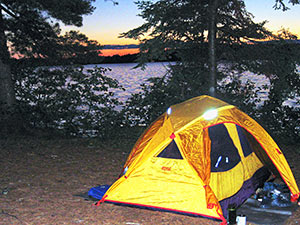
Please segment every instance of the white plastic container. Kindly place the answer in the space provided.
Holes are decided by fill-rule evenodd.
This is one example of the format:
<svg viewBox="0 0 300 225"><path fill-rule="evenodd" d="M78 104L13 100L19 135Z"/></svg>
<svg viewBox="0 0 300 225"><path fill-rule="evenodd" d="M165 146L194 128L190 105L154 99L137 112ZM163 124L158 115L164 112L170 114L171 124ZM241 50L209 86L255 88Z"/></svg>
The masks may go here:
<svg viewBox="0 0 300 225"><path fill-rule="evenodd" d="M238 215L236 218L237 225L246 225L246 216L244 215Z"/></svg>

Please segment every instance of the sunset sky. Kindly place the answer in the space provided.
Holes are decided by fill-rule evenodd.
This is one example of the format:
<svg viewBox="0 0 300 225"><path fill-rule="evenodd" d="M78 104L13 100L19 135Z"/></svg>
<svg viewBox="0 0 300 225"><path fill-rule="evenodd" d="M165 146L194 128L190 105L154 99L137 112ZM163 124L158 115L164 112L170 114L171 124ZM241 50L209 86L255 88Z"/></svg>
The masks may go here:
<svg viewBox="0 0 300 225"><path fill-rule="evenodd" d="M111 1L97 0L94 4L96 8L93 14L84 17L83 26L79 28L75 27L63 27L63 31L74 30L78 30L87 35L90 39L97 40L102 45L113 45L118 44L122 45L129 44L138 44L138 42L132 39L118 38L121 32L125 32L142 24L143 24L143 19L137 15L141 12L137 8L136 4L134 4L134 0L118 0L119 4L114 6ZM273 7L275 0L245 0L247 10L254 15L254 21L259 22L265 20L269 21L266 27L273 31L277 31L283 28L288 28L291 32L297 34L300 38L300 24L299 20L300 10L300 5L292 6L290 4L290 10L283 12L280 10L274 10Z"/></svg>

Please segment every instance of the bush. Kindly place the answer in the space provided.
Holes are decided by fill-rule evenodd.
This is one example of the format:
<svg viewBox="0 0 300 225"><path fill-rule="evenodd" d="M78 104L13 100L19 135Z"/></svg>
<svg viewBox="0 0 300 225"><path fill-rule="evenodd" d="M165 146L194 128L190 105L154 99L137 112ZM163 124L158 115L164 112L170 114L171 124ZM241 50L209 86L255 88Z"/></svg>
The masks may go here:
<svg viewBox="0 0 300 225"><path fill-rule="evenodd" d="M168 107L186 100L200 95L207 94L208 87L207 78L207 71L200 67L187 67L183 64L178 64L171 67L170 73L161 78L152 78L147 81L151 83L150 85L144 84L141 85L142 90L140 93L136 94L129 98L125 105L124 112L126 120L131 126L142 125L148 125L156 119L160 115L166 111ZM220 78L226 77L227 83L224 79L222 83L220 81L217 90L217 97L225 101L230 102L244 110L249 108L253 109L258 100L253 98L256 97L259 90L254 88L254 84L249 81L244 84L242 84L238 77L233 73L229 74L225 72L220 72L219 75Z"/></svg>
<svg viewBox="0 0 300 225"><path fill-rule="evenodd" d="M31 128L35 128L58 131L63 134L77 136L98 136L104 138L112 134L114 128L120 126L121 120L117 107L121 107L121 104L114 95L115 90L124 90L119 84L117 80L108 77L104 75L107 69L99 67L85 71L83 67L69 67L43 68L36 69L32 68L21 69L16 75L16 94L20 109L27 126Z"/></svg>
<svg viewBox="0 0 300 225"><path fill-rule="evenodd" d="M227 102L236 106L256 120L277 140L293 143L300 141L300 108L286 105L286 100L290 100L296 102L300 105L299 98L300 100L300 77L296 67L289 70L287 68L279 73L276 71L279 67L283 69L283 65L280 64L272 66L274 75L265 77L270 80L270 86L257 88L252 81L241 82L241 71L235 69L234 67L220 70L218 75L219 79L217 90L217 97ZM142 92L132 96L127 102L124 109L125 118L127 123L132 126L141 125L148 125L164 112L166 111L169 106L199 95L205 94L205 87L207 84L205 82L205 70L202 75L200 69L186 68L182 65L177 65L172 67L171 73L161 78L154 78L150 79L151 85L142 84ZM258 92L268 90L268 99L262 99ZM254 72L263 74L265 68L270 69L264 65L265 62L261 64L262 68ZM289 66L286 62L286 66Z"/></svg>
<svg viewBox="0 0 300 225"><path fill-rule="evenodd" d="M162 78L151 78L147 80L151 84L142 84L141 87L142 91L136 94L133 94L127 101L123 109L124 121L124 125L133 127L136 126L144 126L148 125L155 120L158 116L164 112L170 99L169 94L166 90L168 88L166 87L167 83L166 76Z"/></svg>

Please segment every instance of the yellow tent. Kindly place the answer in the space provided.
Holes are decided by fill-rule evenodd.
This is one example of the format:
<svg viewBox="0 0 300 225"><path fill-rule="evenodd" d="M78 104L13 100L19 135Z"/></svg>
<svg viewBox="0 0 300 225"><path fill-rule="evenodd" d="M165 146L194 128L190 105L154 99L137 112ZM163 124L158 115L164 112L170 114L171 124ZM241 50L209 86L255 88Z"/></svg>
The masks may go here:
<svg viewBox="0 0 300 225"><path fill-rule="evenodd" d="M229 204L240 205L256 191L269 177L271 173L282 178L291 191L291 199L295 201L299 196L299 190L286 159L277 145L267 132L255 121L234 106L212 97L206 96L199 96L179 104L172 106L146 129L134 146L125 164L122 175L109 189L101 201L149 208L205 217L225 221Z"/></svg>

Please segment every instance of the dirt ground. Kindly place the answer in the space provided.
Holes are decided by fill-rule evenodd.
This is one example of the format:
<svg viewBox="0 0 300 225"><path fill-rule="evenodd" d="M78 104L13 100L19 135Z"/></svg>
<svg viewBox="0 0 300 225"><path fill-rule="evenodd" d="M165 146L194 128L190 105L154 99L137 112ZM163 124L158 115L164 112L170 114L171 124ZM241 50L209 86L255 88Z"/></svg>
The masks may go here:
<svg viewBox="0 0 300 225"><path fill-rule="evenodd" d="M110 184L116 180L129 153L132 143L127 143L122 146L122 141L118 140L116 144L105 144L95 140L87 139L14 138L6 140L0 140L0 224L8 225L13 224L60 224L129 224L134 225L141 224L145 225L162 224L195 224L212 225L220 223L212 220L162 212L119 206L105 203L97 207L91 201L87 201L74 195L86 192L92 187L105 184ZM298 146L284 146L283 150L291 167L298 184L300 184L300 145ZM285 224L289 225L300 224L300 206Z"/></svg>

